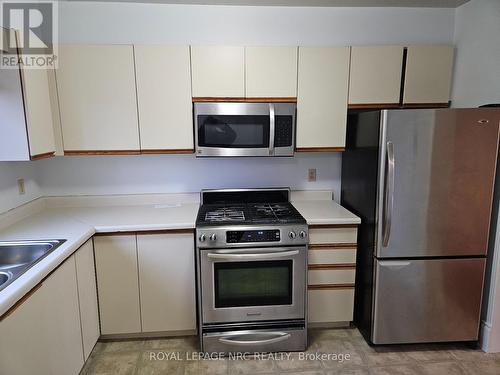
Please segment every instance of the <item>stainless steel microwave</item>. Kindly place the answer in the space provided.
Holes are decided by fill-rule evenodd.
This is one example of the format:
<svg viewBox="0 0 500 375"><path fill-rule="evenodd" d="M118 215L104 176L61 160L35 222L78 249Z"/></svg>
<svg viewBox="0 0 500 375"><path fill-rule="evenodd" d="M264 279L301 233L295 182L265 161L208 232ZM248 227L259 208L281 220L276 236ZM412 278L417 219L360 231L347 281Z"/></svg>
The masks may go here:
<svg viewBox="0 0 500 375"><path fill-rule="evenodd" d="M203 102L194 104L194 126L197 157L215 157L220 156L224 157L263 156L293 156L295 144L296 103L269 103Z"/></svg>

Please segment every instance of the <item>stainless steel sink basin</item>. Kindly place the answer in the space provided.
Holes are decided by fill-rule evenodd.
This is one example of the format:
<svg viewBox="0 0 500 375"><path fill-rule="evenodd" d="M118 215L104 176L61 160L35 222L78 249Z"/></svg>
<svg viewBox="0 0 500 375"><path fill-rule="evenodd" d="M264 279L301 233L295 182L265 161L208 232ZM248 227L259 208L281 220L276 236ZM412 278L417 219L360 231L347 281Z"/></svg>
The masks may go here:
<svg viewBox="0 0 500 375"><path fill-rule="evenodd" d="M6 287L35 264L49 254L67 240L27 240L25 241L12 241L4 242L0 241L0 291Z"/></svg>

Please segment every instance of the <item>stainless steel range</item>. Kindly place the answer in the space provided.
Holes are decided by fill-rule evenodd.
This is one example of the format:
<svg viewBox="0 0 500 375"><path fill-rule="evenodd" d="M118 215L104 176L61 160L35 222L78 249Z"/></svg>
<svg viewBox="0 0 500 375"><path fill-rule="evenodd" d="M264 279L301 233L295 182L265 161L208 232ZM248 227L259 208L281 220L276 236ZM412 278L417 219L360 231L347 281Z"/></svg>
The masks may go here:
<svg viewBox="0 0 500 375"><path fill-rule="evenodd" d="M289 201L289 189L258 189L254 190L202 190L202 204L199 210L196 225L198 301L199 329L202 350L208 352L264 352L305 350L307 343L306 309L307 254L308 228L305 220Z"/></svg>

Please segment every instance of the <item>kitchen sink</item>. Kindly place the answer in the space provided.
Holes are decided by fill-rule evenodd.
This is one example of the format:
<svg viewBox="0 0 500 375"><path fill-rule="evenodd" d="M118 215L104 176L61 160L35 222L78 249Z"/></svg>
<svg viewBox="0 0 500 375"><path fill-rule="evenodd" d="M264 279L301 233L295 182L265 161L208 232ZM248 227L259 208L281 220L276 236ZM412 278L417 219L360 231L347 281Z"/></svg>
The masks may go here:
<svg viewBox="0 0 500 375"><path fill-rule="evenodd" d="M27 240L25 241L0 241L0 291L6 287L30 268L65 242L67 240Z"/></svg>

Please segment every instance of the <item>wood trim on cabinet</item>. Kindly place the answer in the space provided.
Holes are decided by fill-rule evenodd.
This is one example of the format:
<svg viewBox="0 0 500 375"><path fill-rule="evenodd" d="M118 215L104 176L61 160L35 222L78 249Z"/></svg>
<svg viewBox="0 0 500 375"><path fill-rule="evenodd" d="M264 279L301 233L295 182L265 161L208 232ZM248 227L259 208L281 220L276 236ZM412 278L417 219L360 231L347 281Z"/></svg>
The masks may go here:
<svg viewBox="0 0 500 375"><path fill-rule="evenodd" d="M325 244L310 244L309 246L309 250L342 250L346 249L357 250L357 244L355 243L327 243Z"/></svg>
<svg viewBox="0 0 500 375"><path fill-rule="evenodd" d="M311 290L335 290L350 289L354 289L355 285L354 283L347 283L345 284L328 284L312 285L308 285L308 289Z"/></svg>
<svg viewBox="0 0 500 375"><path fill-rule="evenodd" d="M449 103L404 103L401 108L412 109L423 109L430 108L428 109L439 108L446 108L450 107L451 103L452 102L447 102Z"/></svg>
<svg viewBox="0 0 500 375"><path fill-rule="evenodd" d="M325 270L344 269L356 269L356 264L354 263L339 263L337 264L309 264L308 267L309 270Z"/></svg>
<svg viewBox="0 0 500 375"><path fill-rule="evenodd" d="M294 150L297 152L341 152L345 151L345 147L298 147Z"/></svg>
<svg viewBox="0 0 500 375"><path fill-rule="evenodd" d="M359 224L311 224L310 226L309 224L309 229L316 229L337 228L355 228L357 229Z"/></svg>
<svg viewBox="0 0 500 375"><path fill-rule="evenodd" d="M194 153L194 149L143 149L139 152L142 154L192 154Z"/></svg>
<svg viewBox="0 0 500 375"><path fill-rule="evenodd" d="M278 103L297 103L297 97L193 97L192 100L194 102L257 102Z"/></svg>
<svg viewBox="0 0 500 375"><path fill-rule="evenodd" d="M35 161L33 160L38 160L55 156L55 151L51 151L53 152L49 152L33 155L30 158L30 160Z"/></svg>
<svg viewBox="0 0 500 375"><path fill-rule="evenodd" d="M348 104L348 109L392 109L399 108L401 107L400 103L368 103L366 104Z"/></svg>
<svg viewBox="0 0 500 375"><path fill-rule="evenodd" d="M194 228L185 228L181 229L176 229L156 230L134 231L125 231L113 232L115 231L107 232L96 232L93 236L114 236L135 235L139 234L142 235L165 234L191 234L194 232Z"/></svg>
<svg viewBox="0 0 500 375"><path fill-rule="evenodd" d="M64 155L67 156L92 155L138 155L142 152L139 150L64 150Z"/></svg>
<svg viewBox="0 0 500 375"><path fill-rule="evenodd" d="M12 314L16 310L27 300L39 289L40 289L43 284L43 282L52 272L50 274L46 276L43 280L36 285L22 297L0 317L0 322L2 321Z"/></svg>

